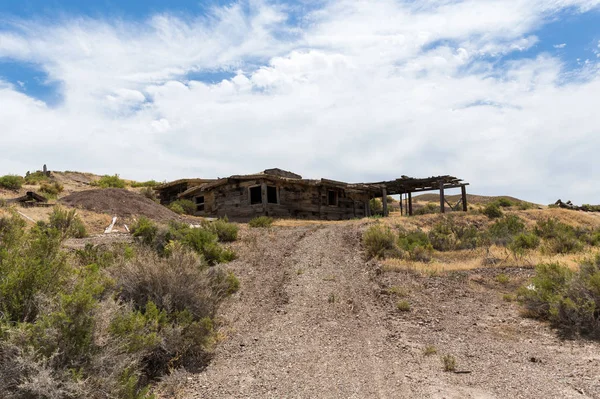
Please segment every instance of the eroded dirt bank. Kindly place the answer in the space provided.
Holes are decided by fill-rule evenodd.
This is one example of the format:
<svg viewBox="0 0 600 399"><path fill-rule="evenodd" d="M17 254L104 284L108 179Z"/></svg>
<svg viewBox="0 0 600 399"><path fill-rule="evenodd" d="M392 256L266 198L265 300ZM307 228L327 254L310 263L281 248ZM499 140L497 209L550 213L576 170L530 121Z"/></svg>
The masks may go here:
<svg viewBox="0 0 600 399"><path fill-rule="evenodd" d="M504 286L496 281L497 269L482 269L439 276L422 276L409 273L381 273L374 263L366 263L360 249L360 229L357 223L288 227L246 231L236 249L240 258L229 266L241 280L241 289L221 310L223 339L208 369L190 379L181 397L189 398L418 398L600 398L600 344L581 341L562 341L546 325L520 317L518 304L503 301L503 293L509 292L528 277L530 270L510 269L501 271L510 277L510 283ZM448 353L456 358L458 371L469 372L464 374L444 372L440 357ZM395 304L404 299L412 306L409 312L399 312ZM427 356L423 352L428 345L438 352Z"/></svg>

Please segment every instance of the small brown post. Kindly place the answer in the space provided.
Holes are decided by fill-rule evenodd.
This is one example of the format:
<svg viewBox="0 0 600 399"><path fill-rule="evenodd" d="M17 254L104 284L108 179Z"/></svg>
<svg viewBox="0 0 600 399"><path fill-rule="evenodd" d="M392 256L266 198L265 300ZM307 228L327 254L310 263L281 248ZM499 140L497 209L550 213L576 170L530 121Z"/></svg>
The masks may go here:
<svg viewBox="0 0 600 399"><path fill-rule="evenodd" d="M263 209L263 214L268 217L268 213L267 208L268 204L267 199L268 201L267 194L267 187L266 183L263 182L261 185L261 193Z"/></svg>
<svg viewBox="0 0 600 399"><path fill-rule="evenodd" d="M444 182L442 181L439 182L440 192L440 211L441 213L445 213L445 206L444 187Z"/></svg>
<svg viewBox="0 0 600 399"><path fill-rule="evenodd" d="M383 211L383 215L384 217L388 216L388 211L387 196L387 192L386 188L383 188L382 191L382 197Z"/></svg>
<svg viewBox="0 0 600 399"><path fill-rule="evenodd" d="M410 191L408 194L408 212L409 216L411 216L413 215L412 198L412 194Z"/></svg>
<svg viewBox="0 0 600 399"><path fill-rule="evenodd" d="M466 187L465 185L461 185L462 203L463 211L466 212L467 212L468 208L467 201Z"/></svg>

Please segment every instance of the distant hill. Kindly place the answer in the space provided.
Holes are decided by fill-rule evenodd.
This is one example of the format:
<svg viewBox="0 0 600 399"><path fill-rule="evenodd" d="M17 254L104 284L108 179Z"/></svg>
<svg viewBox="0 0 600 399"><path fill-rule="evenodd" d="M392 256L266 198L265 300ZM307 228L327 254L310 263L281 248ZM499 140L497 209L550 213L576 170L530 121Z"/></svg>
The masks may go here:
<svg viewBox="0 0 600 399"><path fill-rule="evenodd" d="M467 200L468 204L479 205L485 205L491 202L493 202L499 199L507 199L515 203L530 202L519 199L515 197L507 196L485 196L473 194L467 194ZM425 202L439 202L439 194L431 193L414 196L413 199L414 201ZM456 202L460 200L461 196L460 193L456 195L446 195L445 197L447 201L452 202Z"/></svg>

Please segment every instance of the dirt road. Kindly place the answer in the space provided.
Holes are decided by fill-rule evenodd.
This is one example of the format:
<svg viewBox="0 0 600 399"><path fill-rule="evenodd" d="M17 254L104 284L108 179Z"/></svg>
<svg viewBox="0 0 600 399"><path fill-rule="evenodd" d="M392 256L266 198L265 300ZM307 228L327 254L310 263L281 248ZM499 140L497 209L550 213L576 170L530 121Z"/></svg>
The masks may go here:
<svg viewBox="0 0 600 399"><path fill-rule="evenodd" d="M600 397L600 345L593 343L560 341L546 325L519 317L517 304L504 302L501 295L506 286L498 287L494 280L495 270L482 270L447 276L419 276L408 273L378 273L376 265L365 261L360 249L360 226L355 223L247 230L237 245L239 258L229 266L241 280L241 290L221 308L223 338L209 367L190 380L182 397L189 398L581 398ZM444 372L440 357L449 353L458 360L457 370L467 372L463 374ZM396 309L399 294L411 303L411 312L401 312ZM517 285L530 271L505 271ZM426 357L423 349L429 345L438 352Z"/></svg>

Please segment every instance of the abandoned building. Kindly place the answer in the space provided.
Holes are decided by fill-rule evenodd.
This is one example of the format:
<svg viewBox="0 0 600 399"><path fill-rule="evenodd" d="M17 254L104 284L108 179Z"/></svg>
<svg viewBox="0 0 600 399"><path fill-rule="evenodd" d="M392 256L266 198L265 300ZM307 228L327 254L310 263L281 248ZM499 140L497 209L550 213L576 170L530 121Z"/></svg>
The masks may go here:
<svg viewBox="0 0 600 399"><path fill-rule="evenodd" d="M236 175L225 178L213 179L181 179L155 187L162 205L167 205L178 199L187 199L194 202L197 216L216 217L227 217L233 220L248 220L261 215L284 218L339 220L370 216L369 201L373 198L382 198L383 214L388 215L387 195L399 195L401 207L407 214L412 215L412 193L435 190L440 190L440 200L441 212L445 210L444 189L461 188L462 192L461 202L463 210L467 209L465 182L452 176L441 176L422 179L403 177L397 180L374 183L347 183L325 179L304 179L299 175L279 169L268 169L259 173L248 175ZM402 207L403 199L407 204Z"/></svg>

